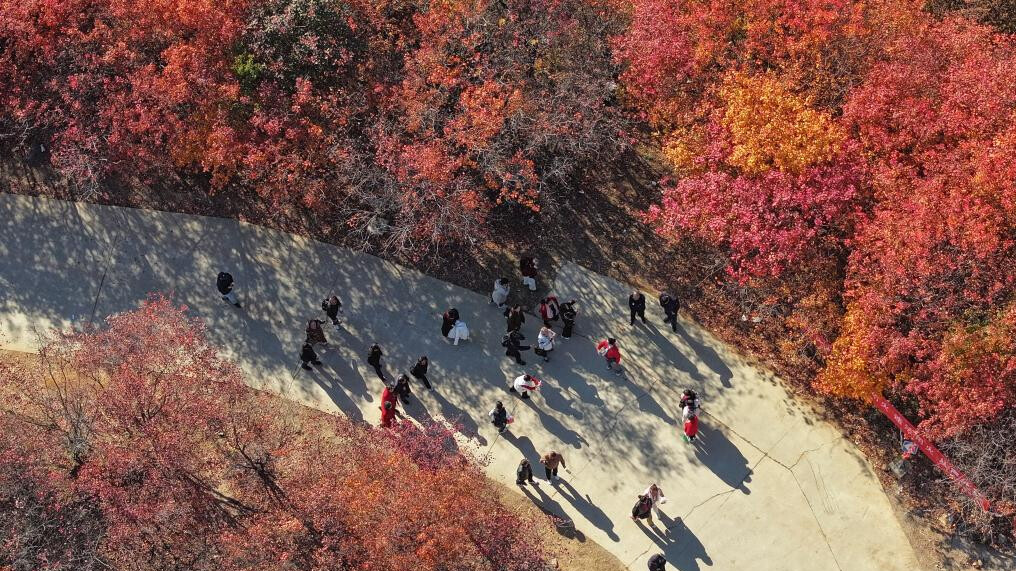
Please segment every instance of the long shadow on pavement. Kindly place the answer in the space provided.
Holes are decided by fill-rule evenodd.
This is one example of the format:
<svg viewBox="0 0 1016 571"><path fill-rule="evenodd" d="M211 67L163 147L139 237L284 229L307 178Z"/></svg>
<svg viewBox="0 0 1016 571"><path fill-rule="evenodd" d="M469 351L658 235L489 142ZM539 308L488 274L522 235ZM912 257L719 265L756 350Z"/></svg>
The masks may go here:
<svg viewBox="0 0 1016 571"><path fill-rule="evenodd" d="M614 528L614 524L610 517L600 508L593 502L587 493L583 498L568 481L562 479L557 482L556 487L561 496L565 499L586 519L604 532L613 542L618 542L620 539Z"/></svg>
<svg viewBox="0 0 1016 571"><path fill-rule="evenodd" d="M745 494L751 494L746 484L751 481L752 471L746 458L724 433L708 426L708 419L704 419L700 426L698 435L694 443L695 455L702 464L708 468L728 486L739 490Z"/></svg>
<svg viewBox="0 0 1016 571"><path fill-rule="evenodd" d="M700 571L700 561L705 565L710 567L714 564L701 542L679 517L676 521L663 513L660 521L663 525L655 528L644 525L640 521L636 524L646 535L650 537L664 555L668 563L679 571Z"/></svg>
<svg viewBox="0 0 1016 571"><path fill-rule="evenodd" d="M539 415L540 423L545 429L556 437L563 443L579 450L584 445L588 446L588 441L579 433L564 426L558 419L542 410L540 406L533 404L532 399L519 399L527 406Z"/></svg>
<svg viewBox="0 0 1016 571"><path fill-rule="evenodd" d="M340 384L338 376L328 374L327 370L323 371L319 368L315 367L313 371L306 371L300 369L293 375L305 375L313 379L326 393L334 404L347 416L354 422L366 422L362 412L357 404L352 401Z"/></svg>
<svg viewBox="0 0 1016 571"><path fill-rule="evenodd" d="M677 331L687 344L695 353L699 360L707 365L712 371L718 375L721 383L724 388L732 388L732 383L733 373L715 350L696 339L691 336L683 324L679 321Z"/></svg>
<svg viewBox="0 0 1016 571"><path fill-rule="evenodd" d="M441 408L441 414L449 424L456 426L459 432L464 436L475 440L480 446L485 445L489 442L479 433L479 428L477 423L470 414L457 407L441 394L440 389L429 392L438 402Z"/></svg>
<svg viewBox="0 0 1016 571"><path fill-rule="evenodd" d="M551 516L565 520L571 519L560 503L554 500L545 492L543 488L547 484L539 485L530 485L518 486L523 494L528 498L544 513ZM555 526L560 534L566 537L575 539L580 542L584 542L586 539L583 533L572 526Z"/></svg>

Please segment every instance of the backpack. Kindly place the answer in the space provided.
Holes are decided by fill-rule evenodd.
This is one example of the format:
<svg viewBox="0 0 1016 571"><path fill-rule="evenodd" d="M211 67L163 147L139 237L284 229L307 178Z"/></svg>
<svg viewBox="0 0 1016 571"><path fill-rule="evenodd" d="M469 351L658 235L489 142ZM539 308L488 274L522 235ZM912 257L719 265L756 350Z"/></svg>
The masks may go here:
<svg viewBox="0 0 1016 571"><path fill-rule="evenodd" d="M501 341L502 348L503 347L507 348L509 346L510 338L510 334L504 334Z"/></svg>
<svg viewBox="0 0 1016 571"><path fill-rule="evenodd" d="M329 304L327 299L325 300L323 300L321 307L323 311L328 311Z"/></svg>
<svg viewBox="0 0 1016 571"><path fill-rule="evenodd" d="M642 519L649 513L652 507L651 500L646 496L639 496L638 501L632 509L632 517Z"/></svg>

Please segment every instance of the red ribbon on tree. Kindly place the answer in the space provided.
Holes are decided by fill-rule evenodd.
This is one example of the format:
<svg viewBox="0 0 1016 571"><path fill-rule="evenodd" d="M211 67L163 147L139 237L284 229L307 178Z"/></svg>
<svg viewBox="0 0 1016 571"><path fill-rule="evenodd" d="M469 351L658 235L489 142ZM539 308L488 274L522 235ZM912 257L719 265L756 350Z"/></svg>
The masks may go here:
<svg viewBox="0 0 1016 571"><path fill-rule="evenodd" d="M902 431L906 438L914 442L927 457L947 475L970 497L986 512L990 510L990 502L967 476L952 464L946 456L935 447L933 443L920 434L914 426L890 403L880 395L876 394L873 397L873 404L882 412Z"/></svg>

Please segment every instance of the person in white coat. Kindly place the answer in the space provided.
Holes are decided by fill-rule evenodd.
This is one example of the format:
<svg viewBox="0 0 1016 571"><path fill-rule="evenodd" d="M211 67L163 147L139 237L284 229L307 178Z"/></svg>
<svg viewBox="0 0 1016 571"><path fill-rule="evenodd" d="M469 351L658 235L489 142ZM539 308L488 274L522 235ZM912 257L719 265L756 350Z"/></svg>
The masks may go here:
<svg viewBox="0 0 1016 571"><path fill-rule="evenodd" d="M519 393L521 398L526 399L530 398L529 392L537 390L541 383L539 379L527 374L525 374L515 378L510 388L510 392Z"/></svg>
<svg viewBox="0 0 1016 571"><path fill-rule="evenodd" d="M510 288L509 281L505 278L500 278L495 280L493 290L491 294L491 301L500 309L505 307L508 296L510 292Z"/></svg>
<svg viewBox="0 0 1016 571"><path fill-rule="evenodd" d="M653 483L644 491L642 495L647 496L652 500L652 507L656 515L662 519L662 517L659 506L661 504L666 503L667 499L664 495L661 488L655 483Z"/></svg>
<svg viewBox="0 0 1016 571"><path fill-rule="evenodd" d="M468 340L469 332L467 325L461 320L456 320L452 328L447 335L449 339L453 340L453 345L458 345L460 340L463 341Z"/></svg>
<svg viewBox="0 0 1016 571"><path fill-rule="evenodd" d="M545 321L544 325L539 332L537 340L538 349L537 354L543 357L545 362L549 362L549 354L554 348L554 341L556 334L550 327L549 323Z"/></svg>

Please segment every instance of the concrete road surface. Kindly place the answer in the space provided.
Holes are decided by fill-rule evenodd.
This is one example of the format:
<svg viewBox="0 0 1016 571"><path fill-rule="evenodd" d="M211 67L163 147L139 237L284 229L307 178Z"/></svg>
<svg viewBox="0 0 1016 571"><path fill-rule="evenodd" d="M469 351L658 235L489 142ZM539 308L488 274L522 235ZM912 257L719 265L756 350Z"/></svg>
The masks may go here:
<svg viewBox="0 0 1016 571"><path fill-rule="evenodd" d="M650 291L649 325L628 326L626 286L572 264L561 269L551 290L561 298L579 299L576 337L559 343L548 363L527 351L525 368L506 358L500 343L505 320L485 297L369 255L230 220L73 203L0 194L0 343L8 349L33 350L41 333L133 308L151 291L169 292L207 322L209 338L247 371L249 383L318 408L377 425L381 382L365 360L367 346L376 341L384 348L387 374L405 373L420 355L430 355L433 393L418 385L408 415L460 423L463 440L489 459L488 476L513 484L515 467L523 456L535 462L552 448L563 453L569 470L556 486L548 482L521 490L545 509L574 520L578 529L636 570L644 570L649 555L662 551L675 569L728 571L913 571L919 565L869 465L849 441L790 396L778 378L753 366L691 321L682 320L676 334L666 325ZM340 331L328 333L332 346L320 352L325 366L311 373L300 370L298 356L308 318L323 318L320 301L334 291L342 299L347 316ZM696 388L704 403L700 441L689 445L680 440L678 398L684 387ZM637 494L656 481L669 499L654 530L629 518ZM440 337L440 312L457 306L473 337L457 347ZM524 402L506 391L509 380L525 370L546 381L535 398ZM593 344L609 334L619 339L624 375L608 372ZM219 270L232 272L243 309L224 304L214 287ZM516 418L509 434L498 437L486 414L500 398ZM523 331L535 343L538 321L530 313Z"/></svg>

